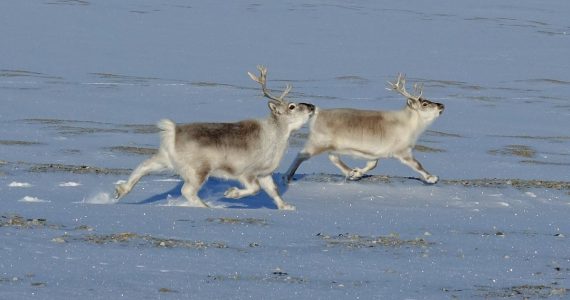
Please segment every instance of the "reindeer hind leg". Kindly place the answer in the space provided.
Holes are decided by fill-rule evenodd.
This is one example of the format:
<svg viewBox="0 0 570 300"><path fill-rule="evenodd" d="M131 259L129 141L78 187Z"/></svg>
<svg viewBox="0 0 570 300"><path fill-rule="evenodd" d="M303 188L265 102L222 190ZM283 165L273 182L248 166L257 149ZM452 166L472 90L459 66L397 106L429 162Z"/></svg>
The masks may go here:
<svg viewBox="0 0 570 300"><path fill-rule="evenodd" d="M130 192L142 177L152 172L158 172L169 168L165 157L161 152L148 159L142 162L131 174L129 178L126 183L117 184L115 188L115 198L119 199L123 197Z"/></svg>
<svg viewBox="0 0 570 300"><path fill-rule="evenodd" d="M235 187L230 188L223 194L227 198L238 199L247 196L255 194L260 190L260 186L257 178L253 176L245 176L239 179L240 183L244 184L244 189L240 189Z"/></svg>
<svg viewBox="0 0 570 300"><path fill-rule="evenodd" d="M362 178L365 174L376 167L378 163L378 160L369 160L371 161L367 161L366 165L362 168L355 168L351 170L348 176L349 179L354 180L358 180Z"/></svg>

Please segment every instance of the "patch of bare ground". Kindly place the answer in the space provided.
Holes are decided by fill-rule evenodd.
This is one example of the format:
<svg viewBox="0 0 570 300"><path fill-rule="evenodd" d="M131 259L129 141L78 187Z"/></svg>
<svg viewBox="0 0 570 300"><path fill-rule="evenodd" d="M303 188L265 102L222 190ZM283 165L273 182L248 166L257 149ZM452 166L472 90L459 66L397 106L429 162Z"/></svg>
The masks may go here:
<svg viewBox="0 0 570 300"><path fill-rule="evenodd" d="M525 164L538 165L566 166L570 166L570 162L552 161L546 161L534 159L539 153L530 146L522 145L508 145L500 149L493 149L488 151L489 154L494 155L498 155L516 157L527 158L519 162ZM566 153L542 152L540 153L542 154L554 156L565 157L569 155Z"/></svg>
<svg viewBox="0 0 570 300"><path fill-rule="evenodd" d="M570 162L551 162L535 160L522 160L521 163L535 165L543 165L560 166L570 166Z"/></svg>
<svg viewBox="0 0 570 300"><path fill-rule="evenodd" d="M33 164L29 167L28 171L34 173L43 173L60 172L76 174L87 174L110 175L127 175L131 173L132 169L108 168L91 166L81 165L74 165L58 164L55 163L51 164Z"/></svg>
<svg viewBox="0 0 570 300"><path fill-rule="evenodd" d="M229 248L224 242L213 242L195 241L175 239L154 237L150 235L142 235L130 232L122 232L124 233L104 234L91 234L75 236L69 235L64 235L53 239L52 241L58 243L81 242L100 245L114 244L127 245L131 245L147 247L166 248L172 248L195 249L202 250L211 248L220 249Z"/></svg>
<svg viewBox="0 0 570 300"><path fill-rule="evenodd" d="M90 2L82 0L52 0L45 3L52 5L76 5L85 6L90 5Z"/></svg>
<svg viewBox="0 0 570 300"><path fill-rule="evenodd" d="M132 146L116 146L112 147L109 147L105 149L111 152L122 153L130 154L143 155L152 155L156 154L158 150L155 148L138 147Z"/></svg>
<svg viewBox="0 0 570 300"><path fill-rule="evenodd" d="M6 176L6 174L2 169L7 163L6 161L0 160L0 177Z"/></svg>
<svg viewBox="0 0 570 300"><path fill-rule="evenodd" d="M36 275L32 273L28 273L22 276L8 276L7 274L3 274L0 278L0 286L5 285L15 285L28 284L33 287L43 287L48 286L46 282L35 281L34 279Z"/></svg>
<svg viewBox="0 0 570 300"><path fill-rule="evenodd" d="M114 124L92 121L68 120L42 118L35 118L31 119L24 119L23 122L30 124L34 124L43 125L50 129L54 130L63 135L79 135L101 133L128 133L128 129L117 128Z"/></svg>
<svg viewBox="0 0 570 300"><path fill-rule="evenodd" d="M527 158L531 158L535 157L537 152L532 148L528 146L524 145L508 145L500 149L493 149L488 151L489 154L493 155L514 156Z"/></svg>
<svg viewBox="0 0 570 300"><path fill-rule="evenodd" d="M67 226L60 224L54 224L49 222L44 218L29 218L23 217L17 214L2 214L0 217L0 228L32 229L44 229L63 230L86 231L92 231L95 229L93 227L86 225L80 225L73 228L68 228Z"/></svg>
<svg viewBox="0 0 570 300"><path fill-rule="evenodd" d="M485 188L486 187L511 187L519 189L544 188L546 189L563 190L570 191L570 182L564 181L513 179L481 178L483 179L442 179L436 184L451 185L459 185L467 187ZM316 173L305 175L297 180L301 181L316 182L328 182L335 183L347 181L345 176L333 174ZM396 176L380 175L373 175L369 176L365 176L356 182L367 183L382 183L405 182L416 178Z"/></svg>
<svg viewBox="0 0 570 300"><path fill-rule="evenodd" d="M151 134L158 133L159 129L153 124L117 124L92 121L71 120L39 118L21 120L27 124L38 125L42 125L49 129L54 130L63 135L79 135L103 133L118 133Z"/></svg>
<svg viewBox="0 0 570 300"><path fill-rule="evenodd" d="M11 140L0 140L0 145L7 146L28 146L43 145L42 143L36 142L27 141Z"/></svg>
<svg viewBox="0 0 570 300"><path fill-rule="evenodd" d="M424 248L434 244L422 238L410 239L411 240L402 239L396 234L391 234L387 236L363 236L356 234L351 234L347 233L335 235L330 235L319 233L315 235L326 243L327 247L334 247L338 246L353 249L363 248L386 247L396 248L407 247L417 247Z"/></svg>
<svg viewBox="0 0 570 300"><path fill-rule="evenodd" d="M178 291L168 288L160 288L159 291L161 293L179 293Z"/></svg>
<svg viewBox="0 0 570 300"><path fill-rule="evenodd" d="M352 83L360 85L365 85L369 83L370 81L367 79L363 77L355 75L345 75L343 76L339 76L335 78L336 80L345 82Z"/></svg>
<svg viewBox="0 0 570 300"><path fill-rule="evenodd" d="M207 222L214 223L222 224L239 225L261 225L263 226L268 225L268 221L266 219L248 218L240 218L224 217L220 217L218 218L210 218L206 219Z"/></svg>
<svg viewBox="0 0 570 300"><path fill-rule="evenodd" d="M486 287L480 286L476 289L487 299L505 298L524 299L542 299L555 298L559 299L564 298L568 295L568 289L559 285L558 283L554 283L547 285L530 285L528 284L503 288Z"/></svg>
<svg viewBox="0 0 570 300"><path fill-rule="evenodd" d="M426 153L439 153L446 152L446 150L432 147L427 146L423 145L416 145L414 148L414 150L419 152Z"/></svg>
<svg viewBox="0 0 570 300"><path fill-rule="evenodd" d="M29 229L43 228L56 229L60 229L65 226L53 224L48 223L46 219L42 218L25 218L19 215L13 214L11 215L4 215L0 216L0 228L6 228Z"/></svg>
<svg viewBox="0 0 570 300"><path fill-rule="evenodd" d="M239 273L228 274L228 275L223 274L207 275L207 282L234 281L249 281L272 282L278 283L301 284L309 282L301 277L291 275L280 268L276 268L276 269L266 274L262 275L243 275Z"/></svg>
<svg viewBox="0 0 570 300"><path fill-rule="evenodd" d="M60 173L83 174L112 175L129 175L133 169L110 168L82 165L72 165L56 163L33 163L20 161L16 162L12 162L0 161L0 168L7 166L11 166L13 168L26 168L28 172L35 173ZM0 177L3 173L0 170Z"/></svg>
<svg viewBox="0 0 570 300"><path fill-rule="evenodd" d="M120 125L120 127L129 131L130 132L138 134L154 134L160 132L160 130L156 125L142 124L126 124L124 125Z"/></svg>
<svg viewBox="0 0 570 300"><path fill-rule="evenodd" d="M554 143L561 143L565 142L570 141L570 136L542 136L520 135L489 135L492 137L507 138L511 138L529 140L539 140L546 141Z"/></svg>
<svg viewBox="0 0 570 300"><path fill-rule="evenodd" d="M454 133L450 133L438 131L432 130L427 130L426 133L427 136L431 136L446 137L459 138L463 138L464 136Z"/></svg>
<svg viewBox="0 0 570 300"><path fill-rule="evenodd" d="M563 80L551 78L532 78L534 79L518 80L517 81L517 82L530 83L538 83L540 84L545 83L555 85L570 85L570 81Z"/></svg>
<svg viewBox="0 0 570 300"><path fill-rule="evenodd" d="M48 75L43 73L36 72L24 70L10 69L1 69L0 72L0 77L5 77L9 78L22 77L36 78L49 79L55 80L62 79L61 77Z"/></svg>
<svg viewBox="0 0 570 300"><path fill-rule="evenodd" d="M464 180L458 179L460 180L443 180L443 184L460 185L471 187L506 187L510 186L518 189L541 188L560 190L570 190L570 182L558 181L535 180L513 179L474 179Z"/></svg>

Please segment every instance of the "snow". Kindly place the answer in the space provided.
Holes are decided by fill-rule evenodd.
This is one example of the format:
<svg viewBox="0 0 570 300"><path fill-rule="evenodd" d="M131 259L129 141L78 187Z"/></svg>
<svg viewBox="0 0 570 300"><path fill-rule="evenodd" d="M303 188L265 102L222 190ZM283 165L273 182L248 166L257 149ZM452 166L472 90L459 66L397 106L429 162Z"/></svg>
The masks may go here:
<svg viewBox="0 0 570 300"><path fill-rule="evenodd" d="M58 187L76 187L81 185L81 183L73 182L74 181L70 181L68 182L63 182L59 183Z"/></svg>
<svg viewBox="0 0 570 300"><path fill-rule="evenodd" d="M29 183L25 182L18 182L14 181L9 184L8 183L8 187L16 187L25 188L33 186Z"/></svg>
<svg viewBox="0 0 570 300"><path fill-rule="evenodd" d="M568 1L499 1L297 1L265 2L241 1L213 2L141 0L43 0L0 2L0 182L0 299L60 299L71 298L104 299L242 299L246 298L307 299L393 299L568 298L570 294L570 220L570 136L568 132L570 105ZM166 117L179 122L212 121L224 122L263 117L269 112L257 85L245 74L259 64L268 65L269 88L278 90L291 82L293 99L326 108L397 109L404 105L401 97L384 89L387 81L404 71L410 81L424 82L424 96L447 105L445 112L418 141L424 150L414 152L427 170L441 178L437 185L424 185L411 170L394 160L385 160L362 181L347 181L323 154L304 163L290 186L279 186L285 200L296 206L297 211L278 211L265 193L237 200L223 198L223 192L237 183L211 178L199 193L211 209L192 208L181 198L179 178L170 174L146 176L124 200L115 201L112 188L159 145L154 123ZM305 127L290 140L290 147L274 177L278 181L304 143ZM362 166L365 162L348 158L350 166Z"/></svg>
<svg viewBox="0 0 570 300"><path fill-rule="evenodd" d="M51 201L45 200L43 200L36 197L28 196L26 196L19 200L19 202L37 203L42 203L49 202Z"/></svg>

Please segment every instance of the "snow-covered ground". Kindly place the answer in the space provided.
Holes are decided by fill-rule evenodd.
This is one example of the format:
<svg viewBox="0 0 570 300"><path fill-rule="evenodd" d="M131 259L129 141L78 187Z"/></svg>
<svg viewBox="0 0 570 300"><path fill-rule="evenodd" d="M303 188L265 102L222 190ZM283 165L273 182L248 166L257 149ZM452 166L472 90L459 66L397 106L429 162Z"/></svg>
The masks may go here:
<svg viewBox="0 0 570 300"><path fill-rule="evenodd" d="M120 299L243 299L388 299L569 298L570 288L570 121L569 1L276 1L269 3L251 1L111 0L0 1L0 299ZM199 193L214 209L189 208L179 199L181 183L175 175L146 176L127 197L118 203L109 197L115 185L159 145L154 123L165 116L178 122L227 121L264 117L269 111L257 85L245 75L259 63L269 66L269 87L280 90L289 81L293 86L292 98L326 108L339 107L399 109L404 99L384 88L397 72L406 72L410 81L424 82L424 96L445 104L447 110L422 137L415 155L429 171L441 177L437 185L423 185L411 170L389 159L359 182L346 181L323 155L303 163L290 187L280 186L285 199L298 207L296 212L279 212L265 193L239 200L223 199L223 192L235 183L211 178ZM274 178L279 179L303 144L307 128L296 134ZM349 159L351 166L365 162Z"/></svg>

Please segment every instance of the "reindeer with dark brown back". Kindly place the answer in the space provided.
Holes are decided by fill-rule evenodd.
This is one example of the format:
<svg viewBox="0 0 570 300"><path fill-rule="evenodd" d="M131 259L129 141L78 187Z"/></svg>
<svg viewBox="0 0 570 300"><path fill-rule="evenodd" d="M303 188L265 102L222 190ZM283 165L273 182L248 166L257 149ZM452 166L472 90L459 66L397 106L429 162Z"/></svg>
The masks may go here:
<svg viewBox="0 0 570 300"><path fill-rule="evenodd" d="M234 123L195 123L178 125L169 120L162 120L157 124L160 129L161 143L157 154L140 164L132 173L127 182L116 185L116 198L123 198L142 177L151 172L170 170L181 176L184 181L182 188L182 194L193 206L208 207L198 196L198 191L209 176L236 179L242 184L243 188L232 187L225 192L224 197L236 199L255 194L262 188L273 200L278 209L289 210L296 209L293 205L287 203L282 199L272 178L272 173L278 166L288 144L288 140L292 132L307 122L314 113L315 108L312 104L288 102L285 98L291 89L290 84L279 97L272 96L266 86L267 69L259 65L260 77L248 73L250 77L261 85L264 96L270 99L268 104L270 111L268 118L248 120Z"/></svg>

